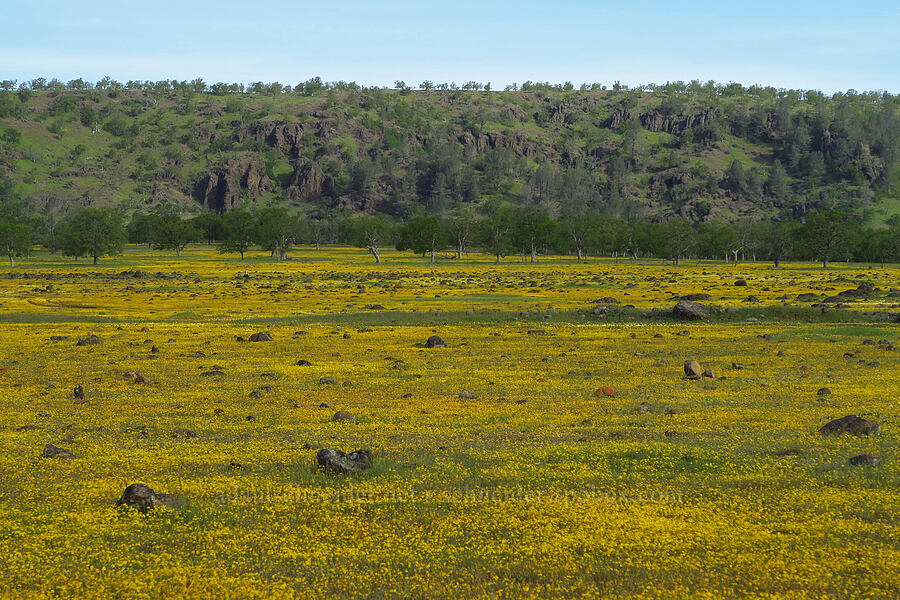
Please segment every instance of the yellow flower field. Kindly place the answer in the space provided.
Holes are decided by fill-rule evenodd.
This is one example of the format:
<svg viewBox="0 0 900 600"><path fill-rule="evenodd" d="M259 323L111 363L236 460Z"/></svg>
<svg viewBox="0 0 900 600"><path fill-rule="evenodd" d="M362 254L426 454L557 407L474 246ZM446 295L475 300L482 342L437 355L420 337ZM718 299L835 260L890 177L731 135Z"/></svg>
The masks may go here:
<svg viewBox="0 0 900 600"><path fill-rule="evenodd" d="M0 538L3 542L0 595L11 598L472 598L571 597L656 598L895 598L900 596L900 437L900 356L893 346L900 337L900 268L839 267L824 271L808 264L669 264L593 258L579 264L565 257L494 265L490 256L437 262L388 251L379 266L357 249L297 250L283 263L259 253L242 262L200 246L175 256L134 247L95 266L43 253L0 272ZM362 475L333 475L315 470L320 448L371 449L375 464ZM114 505L130 483L145 483L175 500L145 513ZM703 304L720 308L709 321L684 323L668 317L677 295L709 293ZM882 430L875 436L821 435L822 424L851 413L879 422ZM865 281L878 289L867 297L809 307ZM696 358L715 378L685 380L682 364ZM876 467L851 466L847 459L867 452L880 460ZM47 443L72 451L73 459L41 457ZM437 333L447 348L416 347ZM271 333L271 342L238 341L258 332ZM338 409L353 413L355 422L332 422ZM600 386L616 386L612 397L593 394ZM102 343L77 346L91 333Z"/></svg>

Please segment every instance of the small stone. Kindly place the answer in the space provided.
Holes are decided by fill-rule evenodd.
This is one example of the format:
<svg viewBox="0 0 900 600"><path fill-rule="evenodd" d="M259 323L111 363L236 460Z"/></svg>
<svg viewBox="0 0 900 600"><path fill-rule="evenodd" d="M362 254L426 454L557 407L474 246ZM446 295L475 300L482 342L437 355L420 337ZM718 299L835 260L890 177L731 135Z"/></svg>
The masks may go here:
<svg viewBox="0 0 900 600"><path fill-rule="evenodd" d="M297 367L298 366L312 366L312 364L309 360L301 359L296 362Z"/></svg>
<svg viewBox="0 0 900 600"><path fill-rule="evenodd" d="M267 332L259 332L251 335L249 338L249 342L264 342L273 341L272 336Z"/></svg>
<svg viewBox="0 0 900 600"><path fill-rule="evenodd" d="M857 455L849 458L848 463L853 466L862 466L873 467L878 466L880 462L879 458L869 454L865 453L866 454Z"/></svg>
<svg viewBox="0 0 900 600"><path fill-rule="evenodd" d="M699 363L695 360L691 359L684 362L684 371L686 379L694 380L698 380L702 378L703 371Z"/></svg>
<svg viewBox="0 0 900 600"><path fill-rule="evenodd" d="M353 414L348 411L344 410L340 410L335 413L332 418L332 422L355 422L356 418Z"/></svg>
<svg viewBox="0 0 900 600"><path fill-rule="evenodd" d="M362 449L347 454L339 450L325 448L318 451L316 458L319 468L330 474L342 474L346 475L363 473L371 467L372 459L371 451Z"/></svg>
<svg viewBox="0 0 900 600"><path fill-rule="evenodd" d="M673 316L677 319L682 320L701 320L709 317L709 309L704 305L688 300L682 300L676 304L672 311Z"/></svg>
<svg viewBox="0 0 900 600"><path fill-rule="evenodd" d="M121 497L116 503L116 507L125 505L129 507L138 509L141 512L145 512L151 509L171 503L171 497L167 495L154 492L148 485L141 483L136 483L128 486L124 491Z"/></svg>
<svg viewBox="0 0 900 600"><path fill-rule="evenodd" d="M832 394L832 391L827 387L823 387L817 390L817 396L827 396Z"/></svg>
<svg viewBox="0 0 900 600"><path fill-rule="evenodd" d="M72 459L76 458L73 453L66 449L55 446L51 444L47 444L44 448L42 454L44 458Z"/></svg>
<svg viewBox="0 0 900 600"><path fill-rule="evenodd" d="M836 434L845 433L853 435L874 435L878 433L880 429L880 425L875 421L862 418L856 415L849 415L833 420L827 423L818 430L820 434Z"/></svg>
<svg viewBox="0 0 900 600"><path fill-rule="evenodd" d="M336 378L328 376L323 376L317 381L321 385L336 385L338 382Z"/></svg>
<svg viewBox="0 0 900 600"><path fill-rule="evenodd" d="M703 371L702 376L703 378L714 379L715 379L715 375L713 371L711 369L707 369Z"/></svg>
<svg viewBox="0 0 900 600"><path fill-rule="evenodd" d="M424 344L424 348L443 348L447 346L443 339L436 335L433 335L428 338Z"/></svg>
<svg viewBox="0 0 900 600"><path fill-rule="evenodd" d="M463 391L458 394L459 399L470 399L470 400L475 398L475 394L469 391Z"/></svg>
<svg viewBox="0 0 900 600"><path fill-rule="evenodd" d="M746 287L748 282L744 279L739 279L735 281L734 285L737 286L742 287Z"/></svg>
<svg viewBox="0 0 900 600"><path fill-rule="evenodd" d="M74 398L78 400L82 400L85 398L85 394L82 386L80 385L76 385L73 390Z"/></svg>

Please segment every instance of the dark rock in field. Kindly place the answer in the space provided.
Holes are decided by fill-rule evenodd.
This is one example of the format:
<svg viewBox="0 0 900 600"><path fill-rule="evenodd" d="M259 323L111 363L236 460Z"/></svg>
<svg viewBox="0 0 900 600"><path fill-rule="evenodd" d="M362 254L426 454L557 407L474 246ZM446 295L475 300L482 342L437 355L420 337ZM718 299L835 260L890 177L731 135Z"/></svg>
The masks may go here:
<svg viewBox="0 0 900 600"><path fill-rule="evenodd" d="M323 376L317 381L321 385L336 385L338 382L336 378L328 376Z"/></svg>
<svg viewBox="0 0 900 600"><path fill-rule="evenodd" d="M475 398L475 394L469 391L463 391L458 394L458 397L462 399L473 399Z"/></svg>
<svg viewBox="0 0 900 600"><path fill-rule="evenodd" d="M309 332L304 330L299 330L301 331L296 331L292 334L296 337L298 337L304 335L309 335Z"/></svg>
<svg viewBox="0 0 900 600"><path fill-rule="evenodd" d="M238 342L244 342L247 340L241 336L236 336L235 339Z"/></svg>
<svg viewBox="0 0 900 600"><path fill-rule="evenodd" d="M64 335L55 335L48 338L52 341L66 341L71 339L70 336Z"/></svg>
<svg viewBox="0 0 900 600"><path fill-rule="evenodd" d="M261 397L261 393L258 389L250 392L249 397L252 398L257 399Z"/></svg>
<svg viewBox="0 0 900 600"><path fill-rule="evenodd" d="M80 385L76 385L73 390L73 394L75 399L79 400L83 400L85 398L85 394L82 386Z"/></svg>
<svg viewBox="0 0 900 600"><path fill-rule="evenodd" d="M348 333L344 333L342 337L344 338L342 339L350 339L351 337L352 336Z"/></svg>
<svg viewBox="0 0 900 600"><path fill-rule="evenodd" d="M680 296L680 300L694 302L706 300L711 300L711 295L704 293L695 293L691 294Z"/></svg>
<svg viewBox="0 0 900 600"><path fill-rule="evenodd" d="M257 421L258 419L258 417L256 415L252 414L245 416L245 420L250 422Z"/></svg>
<svg viewBox="0 0 900 600"><path fill-rule="evenodd" d="M871 339L865 339L862 341L862 345L869 345L873 346L876 345L875 341Z"/></svg>
<svg viewBox="0 0 900 600"><path fill-rule="evenodd" d="M771 334L761 334L757 336L761 339L768 341L772 340L774 336Z"/></svg>
<svg viewBox="0 0 900 600"><path fill-rule="evenodd" d="M658 332L653 334L653 338L662 338L664 337L660 332L659 334Z"/></svg>
<svg viewBox="0 0 900 600"><path fill-rule="evenodd" d="M116 507L124 505L139 510L141 513L157 507L172 504L172 497L166 494L157 493L147 485L142 483L136 483L128 486L124 491L121 497L116 503Z"/></svg>
<svg viewBox="0 0 900 600"><path fill-rule="evenodd" d="M743 300L743 302L748 303L760 303L761 301L758 297L754 295L749 296Z"/></svg>
<svg viewBox="0 0 900 600"><path fill-rule="evenodd" d="M17 428L16 431L23 432L38 430L42 429L42 427L38 425L31 424L27 424Z"/></svg>
<svg viewBox="0 0 900 600"><path fill-rule="evenodd" d="M845 433L853 435L874 435L878 433L880 429L880 425L876 421L865 419L855 415L849 415L833 420L827 423L818 430L821 434L836 434Z"/></svg>
<svg viewBox="0 0 900 600"><path fill-rule="evenodd" d="M229 462L229 468L235 470L244 470L246 469L245 465L242 464L233 460Z"/></svg>
<svg viewBox="0 0 900 600"><path fill-rule="evenodd" d="M296 362L297 367L298 366L312 366L312 364L309 360L301 359Z"/></svg>
<svg viewBox="0 0 900 600"><path fill-rule="evenodd" d="M51 444L47 444L43 449L42 456L46 458L71 459L75 458L74 454L68 450L55 446Z"/></svg>
<svg viewBox="0 0 900 600"><path fill-rule="evenodd" d="M213 412L214 412L215 415L221 415L225 413L224 409L220 408L215 408Z"/></svg>
<svg viewBox="0 0 900 600"><path fill-rule="evenodd" d="M849 458L848 463L853 466L864 466L873 467L878 466L880 462L879 458L869 454L865 453L866 454L857 455Z"/></svg>
<svg viewBox="0 0 900 600"><path fill-rule="evenodd" d="M519 404L519 405L528 403L526 399L517 399L515 402L515 404Z"/></svg>
<svg viewBox="0 0 900 600"><path fill-rule="evenodd" d="M333 415L331 420L334 422L355 422L356 418L353 414L348 411L344 410L340 410Z"/></svg>
<svg viewBox="0 0 900 600"><path fill-rule="evenodd" d="M156 354L160 352L159 348L155 345L153 345L150 350L151 353Z"/></svg>
<svg viewBox="0 0 900 600"><path fill-rule="evenodd" d="M226 375L222 370L214 369L213 370L205 371L200 374L200 376L207 377L217 377Z"/></svg>
<svg viewBox="0 0 900 600"><path fill-rule="evenodd" d="M273 341L272 336L267 332L259 332L250 336L249 339L250 342L264 342Z"/></svg>
<svg viewBox="0 0 900 600"><path fill-rule="evenodd" d="M701 320L709 317L709 311L706 306L692 301L683 300L676 304L672 311L673 316L677 319L682 320Z"/></svg>
<svg viewBox="0 0 900 600"><path fill-rule="evenodd" d="M746 367L743 364L734 362L731 365L733 369L738 370L742 370Z"/></svg>
<svg viewBox="0 0 900 600"><path fill-rule="evenodd" d="M686 337L689 336L690 336L690 332L686 330L678 332L674 335Z"/></svg>
<svg viewBox="0 0 900 600"><path fill-rule="evenodd" d="M170 436L174 439L193 439L198 437L196 431L188 429L179 428L174 430Z"/></svg>
<svg viewBox="0 0 900 600"><path fill-rule="evenodd" d="M387 309L383 306L379 304L370 304L365 306L365 309L370 310L385 310Z"/></svg>
<svg viewBox="0 0 900 600"><path fill-rule="evenodd" d="M701 365L695 360L691 359L684 362L684 368L685 378L693 380L698 380L702 378L703 371Z"/></svg>
<svg viewBox="0 0 900 600"><path fill-rule="evenodd" d="M818 302L819 295L812 293L804 293L796 296L795 300L799 302Z"/></svg>
<svg viewBox="0 0 900 600"><path fill-rule="evenodd" d="M204 352L200 351L196 351L193 353L188 355L188 357L195 358L205 358L206 356Z"/></svg>
<svg viewBox="0 0 900 600"><path fill-rule="evenodd" d="M737 286L742 287L746 287L748 282L744 279L739 279L735 281L734 285Z"/></svg>
<svg viewBox="0 0 900 600"><path fill-rule="evenodd" d="M436 335L433 335L428 338L424 344L424 348L442 348L446 347L446 344L442 338Z"/></svg>
<svg viewBox="0 0 900 600"><path fill-rule="evenodd" d="M79 339L76 343L77 346L94 345L101 344L102 342L101 338L95 334L91 334L84 339Z"/></svg>
<svg viewBox="0 0 900 600"><path fill-rule="evenodd" d="M702 374L702 377L705 378L711 379L715 379L715 375L714 372L710 369L705 369Z"/></svg>
<svg viewBox="0 0 900 600"><path fill-rule="evenodd" d="M358 474L366 471L371 467L372 459L371 451L362 449L347 454L339 450L326 448L318 451L316 459L319 469L331 474Z"/></svg>
<svg viewBox="0 0 900 600"><path fill-rule="evenodd" d="M323 402L319 404L320 409L321 408L331 408L331 405L326 402Z"/></svg>
<svg viewBox="0 0 900 600"><path fill-rule="evenodd" d="M373 331L371 328L367 327L361 327L363 328L358 328L357 331L359 333L369 333Z"/></svg>
<svg viewBox="0 0 900 600"><path fill-rule="evenodd" d="M610 297L604 297L593 301L596 304L619 304L619 302L616 298Z"/></svg>
<svg viewBox="0 0 900 600"><path fill-rule="evenodd" d="M856 289L841 291L838 295L842 297L846 297L863 298L867 297L875 291L874 285L868 282L862 282Z"/></svg>
<svg viewBox="0 0 900 600"><path fill-rule="evenodd" d="M831 395L832 391L827 387L823 387L817 390L817 396L824 396Z"/></svg>
<svg viewBox="0 0 900 600"><path fill-rule="evenodd" d="M135 374L133 378L133 383L136 384L145 384L149 383L149 380L145 377L144 376L139 374Z"/></svg>

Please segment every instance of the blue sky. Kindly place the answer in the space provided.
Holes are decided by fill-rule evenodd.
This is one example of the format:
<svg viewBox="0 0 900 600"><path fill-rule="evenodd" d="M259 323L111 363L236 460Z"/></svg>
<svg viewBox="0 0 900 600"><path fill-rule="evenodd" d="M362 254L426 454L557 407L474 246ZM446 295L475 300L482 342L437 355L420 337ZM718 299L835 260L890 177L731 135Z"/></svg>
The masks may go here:
<svg viewBox="0 0 900 600"><path fill-rule="evenodd" d="M0 20L0 79L28 80L38 76L95 81L107 74L115 79L203 79L209 83L271 81L293 84L317 75L323 78L389 86L398 78L413 86L424 80L492 82L494 88L526 80L560 82L643 83L698 79L828 91L877 89L900 93L900 1L859 1L855 2L770 0L751 2L593 2L572 0L499 2L490 0L422 1L395 0L315 2L161 0L156 2L108 1L5 0Z"/></svg>

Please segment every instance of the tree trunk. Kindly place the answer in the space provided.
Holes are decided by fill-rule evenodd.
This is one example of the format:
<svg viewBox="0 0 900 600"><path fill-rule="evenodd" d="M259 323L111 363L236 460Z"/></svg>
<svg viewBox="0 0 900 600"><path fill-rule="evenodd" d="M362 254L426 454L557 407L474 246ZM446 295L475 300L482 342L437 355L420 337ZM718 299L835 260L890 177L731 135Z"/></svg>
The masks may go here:
<svg viewBox="0 0 900 600"><path fill-rule="evenodd" d="M680 256L676 256L674 262L674 263L676 266L680 265Z"/></svg>
<svg viewBox="0 0 900 600"><path fill-rule="evenodd" d="M374 257L376 261L376 263L380 263L380 256L379 252L377 248L373 246L371 246L368 248L370 252Z"/></svg>
<svg viewBox="0 0 900 600"><path fill-rule="evenodd" d="M577 251L577 262L581 262L583 257L583 252L581 248L578 248Z"/></svg>
<svg viewBox="0 0 900 600"><path fill-rule="evenodd" d="M244 251L242 250L240 250L240 254L242 262L244 259Z"/></svg>
<svg viewBox="0 0 900 600"><path fill-rule="evenodd" d="M780 259L776 258L774 260L774 267L777 268L780 266Z"/></svg>
<svg viewBox="0 0 900 600"><path fill-rule="evenodd" d="M320 249L320 244L318 240L316 240L315 245L315 249L318 250Z"/></svg>
<svg viewBox="0 0 900 600"><path fill-rule="evenodd" d="M181 258L181 252L182 252L181 248L176 248L176 251L177 257Z"/></svg>
<svg viewBox="0 0 900 600"><path fill-rule="evenodd" d="M501 256L502 255L498 254L496 256L496 262L498 265L501 261Z"/></svg>
<svg viewBox="0 0 900 600"><path fill-rule="evenodd" d="M15 266L14 257L11 255L9 255L10 268Z"/></svg>
<svg viewBox="0 0 900 600"><path fill-rule="evenodd" d="M828 267L828 259L826 258L822 260L823 269L827 269Z"/></svg>
<svg viewBox="0 0 900 600"><path fill-rule="evenodd" d="M536 259L536 249L532 244L531 251L531 263L534 263Z"/></svg>
<svg viewBox="0 0 900 600"><path fill-rule="evenodd" d="M286 259L286 249L281 249L280 252L280 261L285 261Z"/></svg>
<svg viewBox="0 0 900 600"><path fill-rule="evenodd" d="M463 249L463 245L459 244L457 248L457 259L460 260L462 259Z"/></svg>
<svg viewBox="0 0 900 600"><path fill-rule="evenodd" d="M96 255L94 255L93 258L93 264L96 265L98 264L98 259L100 258Z"/></svg>
<svg viewBox="0 0 900 600"><path fill-rule="evenodd" d="M432 248L430 257L432 265L434 262L435 264L435 252L434 248Z"/></svg>

